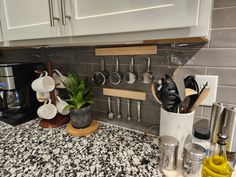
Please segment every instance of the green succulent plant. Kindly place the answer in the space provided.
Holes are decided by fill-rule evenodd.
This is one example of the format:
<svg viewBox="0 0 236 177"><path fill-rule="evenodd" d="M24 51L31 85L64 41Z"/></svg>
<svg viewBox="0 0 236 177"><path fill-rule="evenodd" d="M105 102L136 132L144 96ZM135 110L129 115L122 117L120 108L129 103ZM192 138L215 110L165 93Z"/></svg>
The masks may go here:
<svg viewBox="0 0 236 177"><path fill-rule="evenodd" d="M92 104L93 102L93 96L91 93L92 89L89 85L86 79L81 81L77 75L78 74L73 73L69 73L68 75L68 79L65 84L64 82L65 87L68 92L70 100L68 101L69 105L64 109L79 109L87 106Z"/></svg>

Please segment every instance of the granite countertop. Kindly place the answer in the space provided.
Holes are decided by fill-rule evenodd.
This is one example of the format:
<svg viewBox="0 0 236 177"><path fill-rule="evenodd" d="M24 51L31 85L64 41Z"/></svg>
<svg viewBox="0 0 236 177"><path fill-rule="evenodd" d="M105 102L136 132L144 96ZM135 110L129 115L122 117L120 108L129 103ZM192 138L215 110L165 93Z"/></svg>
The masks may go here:
<svg viewBox="0 0 236 177"><path fill-rule="evenodd" d="M112 176L133 176L135 177L140 176L161 177L163 176L159 169L158 161L159 159L159 152L158 147L147 140L143 138L143 134L107 124L100 124L100 128L97 133L86 137L74 137L66 133L65 126L53 129L44 129L38 126L38 120L34 120L27 123L14 127L13 127L2 122L0 122L0 176L9 177L17 176L18 177L32 177L36 176L41 177L59 176L66 177L99 176L97 177Z"/></svg>

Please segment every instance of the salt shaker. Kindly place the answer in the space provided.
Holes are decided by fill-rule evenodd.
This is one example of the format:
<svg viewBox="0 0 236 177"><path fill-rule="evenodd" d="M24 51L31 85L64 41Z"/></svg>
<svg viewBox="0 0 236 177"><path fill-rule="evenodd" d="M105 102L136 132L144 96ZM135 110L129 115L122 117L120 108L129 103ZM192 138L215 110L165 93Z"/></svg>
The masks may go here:
<svg viewBox="0 0 236 177"><path fill-rule="evenodd" d="M173 170L176 169L177 165L178 147L179 143L177 139L171 136L162 136L159 138L160 156L160 165L161 169L169 170Z"/></svg>
<svg viewBox="0 0 236 177"><path fill-rule="evenodd" d="M182 167L182 173L184 177L192 177L201 176L201 173L203 161L206 156L205 151L205 149L201 146L197 144L191 143L189 143L184 146L184 155Z"/></svg>

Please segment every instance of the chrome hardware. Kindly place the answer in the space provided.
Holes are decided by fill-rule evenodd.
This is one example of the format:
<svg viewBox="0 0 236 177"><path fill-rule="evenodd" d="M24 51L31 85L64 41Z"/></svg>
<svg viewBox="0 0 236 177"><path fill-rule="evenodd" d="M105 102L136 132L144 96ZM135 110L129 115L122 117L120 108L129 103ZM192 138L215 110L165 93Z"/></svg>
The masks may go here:
<svg viewBox="0 0 236 177"><path fill-rule="evenodd" d="M120 102L120 98L117 98L117 118L119 119L122 117L121 113L120 104L121 100Z"/></svg>
<svg viewBox="0 0 236 177"><path fill-rule="evenodd" d="M141 101L138 100L137 103L137 110L138 118L138 122L141 122L142 118L141 120Z"/></svg>
<svg viewBox="0 0 236 177"><path fill-rule="evenodd" d="M129 120L133 119L131 117L131 100L129 99L127 99L127 119Z"/></svg>
<svg viewBox="0 0 236 177"><path fill-rule="evenodd" d="M71 16L67 15L66 16L66 11L65 0L61 0L61 7L62 19L62 23L65 27L66 23L66 19L71 19Z"/></svg>
<svg viewBox="0 0 236 177"><path fill-rule="evenodd" d="M54 17L53 6L52 0L48 0L49 8L50 22L50 23L53 28L55 25L54 20L60 21L58 20L61 20L57 17Z"/></svg>

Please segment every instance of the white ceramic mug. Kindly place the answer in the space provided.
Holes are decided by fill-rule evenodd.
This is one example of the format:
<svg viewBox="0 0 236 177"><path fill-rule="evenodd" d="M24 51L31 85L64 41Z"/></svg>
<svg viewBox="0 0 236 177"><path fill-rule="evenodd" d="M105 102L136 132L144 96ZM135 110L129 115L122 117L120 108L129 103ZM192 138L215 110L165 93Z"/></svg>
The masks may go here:
<svg viewBox="0 0 236 177"><path fill-rule="evenodd" d="M45 103L41 106L38 108L37 113L40 118L47 119L51 119L55 117L57 113L57 107L51 103L51 99L47 100L49 101L45 101Z"/></svg>
<svg viewBox="0 0 236 177"><path fill-rule="evenodd" d="M48 74L45 70L41 75L40 73L40 77L34 80L31 85L32 89L37 92L49 92L53 90L54 90L55 86L55 83L52 77L48 76Z"/></svg>
<svg viewBox="0 0 236 177"><path fill-rule="evenodd" d="M68 79L68 77L64 76L59 70L55 69L54 71L53 69L53 78L56 84L56 88L65 88L64 82L65 83L67 83Z"/></svg>
<svg viewBox="0 0 236 177"><path fill-rule="evenodd" d="M39 102L43 102L47 101L50 97L50 93L48 92L36 92L36 97ZM54 90L55 95L57 96L59 94L58 91L59 90Z"/></svg>
<svg viewBox="0 0 236 177"><path fill-rule="evenodd" d="M47 101L50 97L50 93L48 92L36 92L36 97L39 102L43 102Z"/></svg>
<svg viewBox="0 0 236 177"><path fill-rule="evenodd" d="M56 105L58 113L62 114L63 115L68 115L69 113L69 109L65 109L65 107L69 104L67 102L63 100L58 96L56 97L57 99Z"/></svg>

